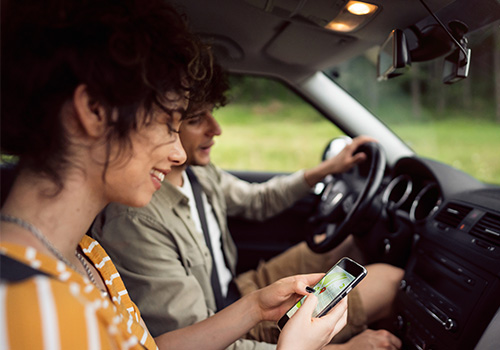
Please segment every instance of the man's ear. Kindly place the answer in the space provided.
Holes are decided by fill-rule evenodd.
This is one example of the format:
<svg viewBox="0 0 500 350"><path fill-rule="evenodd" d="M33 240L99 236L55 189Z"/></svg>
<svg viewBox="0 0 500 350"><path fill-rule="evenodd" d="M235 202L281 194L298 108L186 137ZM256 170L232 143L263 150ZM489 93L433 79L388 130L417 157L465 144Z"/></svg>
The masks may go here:
<svg viewBox="0 0 500 350"><path fill-rule="evenodd" d="M106 129L107 121L106 113L104 107L90 96L86 85L79 85L75 90L73 97L73 102L76 113L77 120L81 126L83 132L87 134L88 136L97 138L103 135Z"/></svg>

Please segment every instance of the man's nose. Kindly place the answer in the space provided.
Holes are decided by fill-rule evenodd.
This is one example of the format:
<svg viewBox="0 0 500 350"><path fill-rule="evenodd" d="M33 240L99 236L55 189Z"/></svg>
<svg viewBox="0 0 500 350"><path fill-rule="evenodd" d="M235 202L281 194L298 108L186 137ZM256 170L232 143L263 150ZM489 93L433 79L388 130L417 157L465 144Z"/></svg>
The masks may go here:
<svg viewBox="0 0 500 350"><path fill-rule="evenodd" d="M185 151L182 145L179 135L176 135L176 139L175 139L173 147L169 155L169 161L170 161L176 165L181 165L185 163L187 159L187 156Z"/></svg>
<svg viewBox="0 0 500 350"><path fill-rule="evenodd" d="M210 113L210 115L208 119L209 126L208 131L209 132L211 136L217 136L221 135L222 131L222 130L219 124L216 120L214 116Z"/></svg>

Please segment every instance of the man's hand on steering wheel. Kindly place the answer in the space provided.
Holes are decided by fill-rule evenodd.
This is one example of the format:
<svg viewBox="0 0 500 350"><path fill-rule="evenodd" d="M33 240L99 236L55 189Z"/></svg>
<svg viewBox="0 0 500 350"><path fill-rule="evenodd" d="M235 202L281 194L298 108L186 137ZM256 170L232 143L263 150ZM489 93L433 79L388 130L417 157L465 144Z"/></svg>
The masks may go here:
<svg viewBox="0 0 500 350"><path fill-rule="evenodd" d="M340 153L333 157L326 159L315 167L309 169L304 172L304 177L309 186L313 186L328 175L341 173L347 171L357 164L365 160L366 158L366 154L362 152L354 154L358 147L368 142L376 142L373 138L366 136L359 136L351 140L353 141L345 147Z"/></svg>

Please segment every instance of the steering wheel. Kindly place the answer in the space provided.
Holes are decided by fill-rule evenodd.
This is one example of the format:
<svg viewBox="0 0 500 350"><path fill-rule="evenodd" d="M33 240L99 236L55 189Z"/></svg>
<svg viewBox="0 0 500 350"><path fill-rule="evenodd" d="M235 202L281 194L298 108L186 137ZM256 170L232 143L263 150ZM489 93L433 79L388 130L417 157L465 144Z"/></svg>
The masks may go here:
<svg viewBox="0 0 500 350"><path fill-rule="evenodd" d="M346 172L327 176L323 182L324 186L315 212L308 221L308 227L306 241L311 250L317 253L323 253L332 249L342 242L353 230L366 213L382 182L384 174L386 162L385 154L380 146L374 142L369 142L360 146L354 153L363 152L367 155L367 159ZM338 148L338 144L333 144L340 139L334 139L324 153L327 158L332 146ZM345 142L346 138L341 138Z"/></svg>

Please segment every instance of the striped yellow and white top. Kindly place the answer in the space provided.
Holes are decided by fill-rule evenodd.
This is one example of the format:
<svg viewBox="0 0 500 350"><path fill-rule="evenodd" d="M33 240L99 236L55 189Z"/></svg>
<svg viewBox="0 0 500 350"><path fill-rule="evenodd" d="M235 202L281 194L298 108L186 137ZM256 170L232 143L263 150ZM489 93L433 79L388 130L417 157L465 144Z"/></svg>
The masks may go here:
<svg viewBox="0 0 500 350"><path fill-rule="evenodd" d="M141 313L131 300L120 276L104 249L92 238L85 236L80 243L80 247L97 269L105 282L109 296L104 296L89 280L56 259L41 253L32 248L8 243L0 243L0 253L30 266L48 275L36 275L18 282L0 282L0 349L28 349L32 350L43 349L51 350L66 349L76 350L85 349L91 350L108 349L157 349L154 340L148 331L139 322Z"/></svg>

